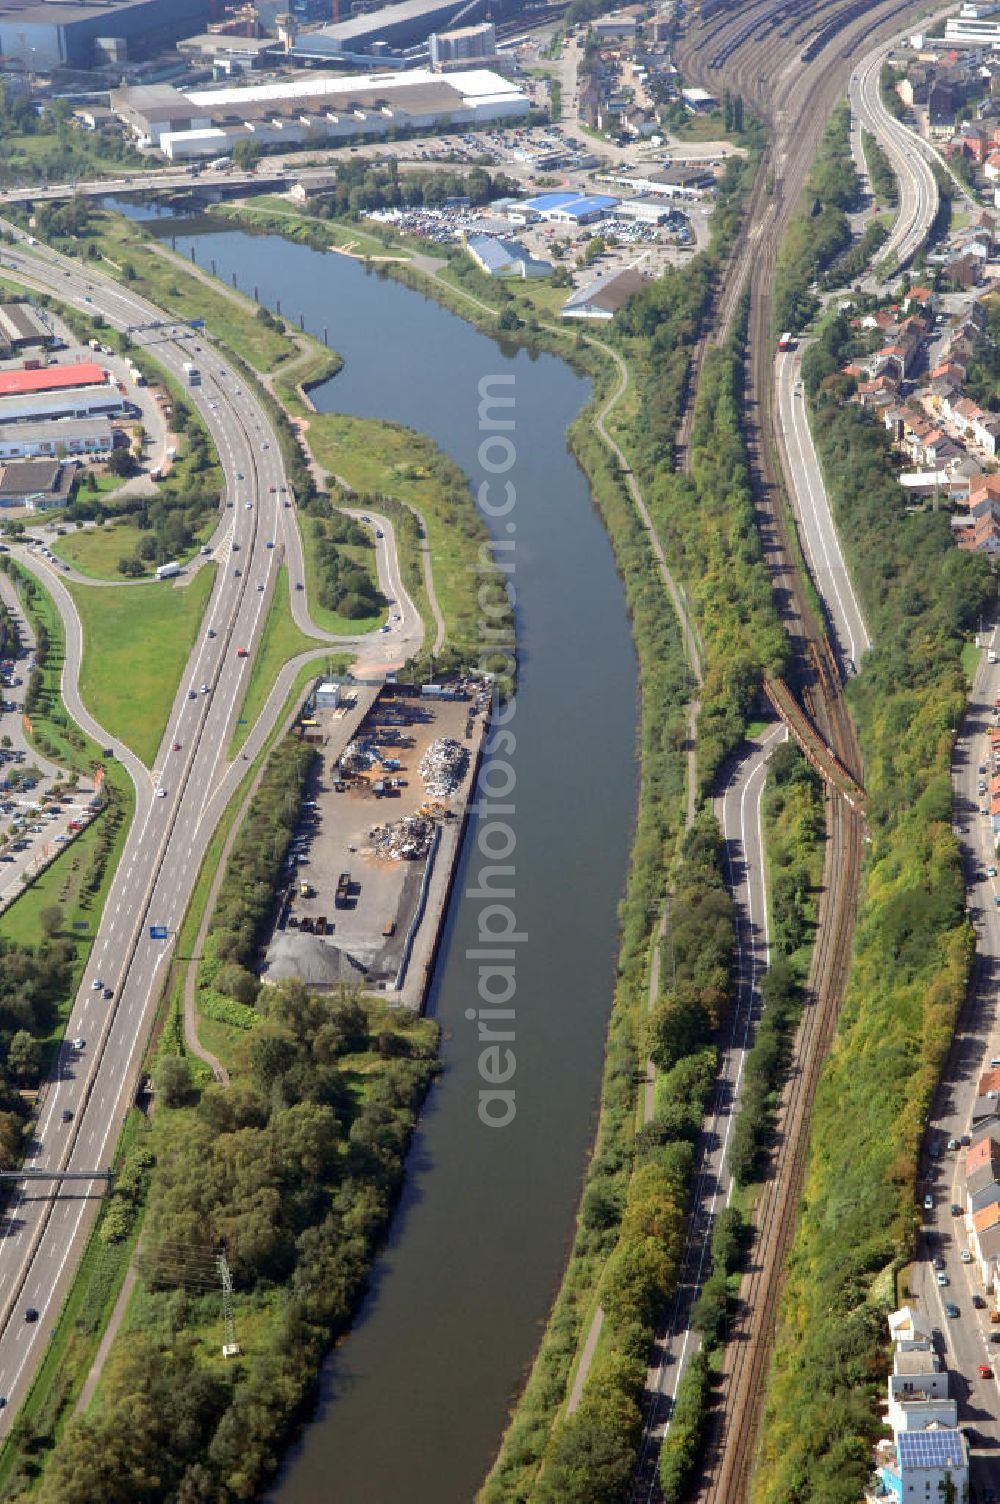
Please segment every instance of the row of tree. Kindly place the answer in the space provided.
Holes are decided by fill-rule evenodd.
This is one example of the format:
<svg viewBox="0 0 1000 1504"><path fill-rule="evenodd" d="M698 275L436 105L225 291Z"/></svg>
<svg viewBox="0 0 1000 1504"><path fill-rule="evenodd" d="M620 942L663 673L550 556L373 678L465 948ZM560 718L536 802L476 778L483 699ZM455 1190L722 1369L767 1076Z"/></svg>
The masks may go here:
<svg viewBox="0 0 1000 1504"><path fill-rule="evenodd" d="M772 319L775 331L801 329L810 321L819 306L812 284L851 244L851 231L848 214L860 207L860 182L851 154L851 111L846 100L832 114L804 191L808 208L791 220L781 245L776 265Z"/></svg>

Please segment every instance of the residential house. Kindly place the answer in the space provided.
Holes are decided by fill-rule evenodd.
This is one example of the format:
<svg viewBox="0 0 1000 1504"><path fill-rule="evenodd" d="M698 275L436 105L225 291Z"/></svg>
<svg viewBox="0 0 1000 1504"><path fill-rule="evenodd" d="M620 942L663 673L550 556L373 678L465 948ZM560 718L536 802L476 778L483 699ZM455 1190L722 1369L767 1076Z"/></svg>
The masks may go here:
<svg viewBox="0 0 1000 1504"><path fill-rule="evenodd" d="M911 286L903 300L903 308L906 313L915 312L919 310L925 310L932 314L935 306L935 298L932 289L925 286Z"/></svg>
<svg viewBox="0 0 1000 1504"><path fill-rule="evenodd" d="M950 1428L914 1431L898 1431L895 1435L891 1458L882 1464L880 1471L885 1487L899 1504L915 1504L949 1497L959 1501L968 1500L969 1468L967 1444L961 1430Z"/></svg>
<svg viewBox="0 0 1000 1504"><path fill-rule="evenodd" d="M967 289L980 285L983 279L983 269L978 257L972 255L966 251L946 263L945 272L949 279L958 286Z"/></svg>
<svg viewBox="0 0 1000 1504"><path fill-rule="evenodd" d="M971 1214L971 1231L970 1238L971 1250L977 1263L984 1287L989 1291L994 1288L996 1266L1000 1253L1000 1200L994 1200Z"/></svg>
<svg viewBox="0 0 1000 1504"><path fill-rule="evenodd" d="M981 1193L983 1187L994 1182L1000 1184L1000 1136L991 1132L969 1148L965 1154L964 1173L968 1205L967 1210L978 1211L990 1201L983 1199ZM980 1077L978 1093L981 1097L988 1097L991 1091L1000 1094L1000 1071L989 1070ZM975 1199L976 1205L971 1204Z"/></svg>

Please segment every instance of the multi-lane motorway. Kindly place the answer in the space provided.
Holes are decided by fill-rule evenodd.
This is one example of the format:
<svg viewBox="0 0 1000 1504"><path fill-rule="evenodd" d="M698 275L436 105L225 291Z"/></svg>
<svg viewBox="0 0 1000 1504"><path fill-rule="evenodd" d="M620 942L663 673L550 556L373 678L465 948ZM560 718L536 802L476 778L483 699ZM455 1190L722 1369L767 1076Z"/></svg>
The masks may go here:
<svg viewBox="0 0 1000 1504"><path fill-rule="evenodd" d="M258 398L208 344L129 291L42 246L32 246L8 223L19 244L2 252L5 269L86 314L98 314L143 346L182 384L184 361L196 361L204 384L189 391L211 434L225 472L227 493L217 538L239 541L239 553L226 552L152 771L92 720L79 698L78 681L83 645L80 621L58 572L24 549L21 557L52 593L67 629L63 695L71 715L124 762L136 786L136 813L70 1019L58 1065L44 1089L28 1169L90 1171L110 1164L123 1117L134 1095L139 1067L171 949L213 829L250 763L241 756L230 764L226 751L244 697L282 558L288 563L295 621L321 645L332 640L311 623L305 598L302 545L276 436ZM26 1182L4 1221L0 1255L0 1393L7 1402L0 1415L0 1435L11 1424L42 1354L82 1249L100 1186L74 1180L65 1194L55 1195L51 1183ZM389 560L392 538L383 526L380 573L395 572L389 631L377 634L368 659L404 660L421 644L423 625ZM284 695L272 694L245 747L251 761L277 718ZM166 928L168 941L150 939L150 925Z"/></svg>
<svg viewBox="0 0 1000 1504"><path fill-rule="evenodd" d="M812 578L822 598L843 671L855 674L862 656L872 644L842 553L839 538L831 515L823 477L812 439L800 371L801 350L777 353L776 376L780 429L791 483L790 489Z"/></svg>
<svg viewBox="0 0 1000 1504"><path fill-rule="evenodd" d="M849 85L849 98L855 118L876 137L889 158L899 184L899 201L896 221L889 238L879 250L878 259L899 268L905 267L924 244L937 212L938 202L937 184L918 137L887 110L881 98L881 73L891 45L883 45L867 56L852 73Z"/></svg>

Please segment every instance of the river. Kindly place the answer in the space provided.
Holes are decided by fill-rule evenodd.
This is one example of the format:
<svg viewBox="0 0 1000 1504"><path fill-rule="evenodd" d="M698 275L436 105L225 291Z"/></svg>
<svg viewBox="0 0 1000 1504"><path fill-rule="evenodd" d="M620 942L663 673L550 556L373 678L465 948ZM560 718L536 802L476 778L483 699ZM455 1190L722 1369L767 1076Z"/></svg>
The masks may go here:
<svg viewBox="0 0 1000 1504"><path fill-rule="evenodd" d="M290 1455L274 1495L279 1504L463 1504L472 1497L494 1455L511 1402L532 1359L565 1261L597 1113L604 1042L614 982L618 902L623 892L637 795L637 668L621 582L584 477L566 446L565 430L589 396L589 385L558 358L502 347L436 303L340 255L320 253L276 237L163 219L157 228L176 237L176 248L259 298L328 341L344 358L344 370L312 395L318 409L396 420L429 434L478 487L502 452L481 453L477 395L482 377L514 377L514 468L493 481L493 497L511 479L517 499L496 535L514 539L520 672L508 769L497 769L497 787L512 778L513 910L524 940L515 947L516 1118L502 1130L480 1122L477 1024L466 1017L477 1003L476 945L486 902L469 896L489 860L479 849L480 823L471 822L428 1004L442 1031L442 1075L431 1092L409 1155L404 1193L355 1328L325 1366L319 1410Z"/></svg>

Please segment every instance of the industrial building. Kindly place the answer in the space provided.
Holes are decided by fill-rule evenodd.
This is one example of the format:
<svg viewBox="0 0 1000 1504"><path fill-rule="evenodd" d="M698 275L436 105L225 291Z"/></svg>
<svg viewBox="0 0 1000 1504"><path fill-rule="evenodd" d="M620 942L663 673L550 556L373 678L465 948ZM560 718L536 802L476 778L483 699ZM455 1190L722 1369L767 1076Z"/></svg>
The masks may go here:
<svg viewBox="0 0 1000 1504"><path fill-rule="evenodd" d="M209 0L115 0L80 0L76 3L60 3L56 0L0 0L0 53L30 72L47 72L62 66L86 68L105 61L117 62L149 55L175 43L179 38L203 30L209 16Z"/></svg>
<svg viewBox="0 0 1000 1504"><path fill-rule="evenodd" d="M0 459L4 460L53 456L91 456L109 453L114 446L114 435L109 420L98 416L84 419L68 419L38 422L18 422L0 426Z"/></svg>
<svg viewBox="0 0 1000 1504"><path fill-rule="evenodd" d="M525 207L535 212L544 220L573 225L583 225L605 217L617 208L618 200L610 195L584 195L570 191L543 194L525 201Z"/></svg>
<svg viewBox="0 0 1000 1504"><path fill-rule="evenodd" d="M560 313L563 318L581 318L608 321L626 304L630 297L646 289L650 280L635 268L628 269L606 273L585 287L574 292L563 306Z"/></svg>
<svg viewBox="0 0 1000 1504"><path fill-rule="evenodd" d="M484 235L477 235L466 238L466 248L480 269L490 276L513 276L525 279L544 277L551 274L552 266L549 262L531 256L527 249L516 240Z"/></svg>
<svg viewBox="0 0 1000 1504"><path fill-rule="evenodd" d="M320 75L305 73L289 81L183 92L167 87L114 90L111 102L136 135L154 141L171 160L227 154L238 140L248 139L259 145L295 146L300 143L384 135L391 130L427 130L445 120L455 126L496 122L527 115L530 101L520 88L490 70L473 70L441 76L423 68L402 74Z"/></svg>
<svg viewBox="0 0 1000 1504"><path fill-rule="evenodd" d="M2 392L3 377L10 373L0 373L0 426L15 422L63 418L87 418L99 415L109 417L123 415L127 409L127 402L114 383L106 381L100 384L80 386L56 386L50 389L14 389L8 393Z"/></svg>
<svg viewBox="0 0 1000 1504"><path fill-rule="evenodd" d="M432 67L443 68L461 62L479 60L496 55L496 28L491 22L432 34L429 39L430 60Z"/></svg>
<svg viewBox="0 0 1000 1504"><path fill-rule="evenodd" d="M484 0L400 0L400 2L349 17L300 36L289 49L289 57L294 61L305 64L328 64L339 62L372 61L382 53L389 62L389 55L424 45L432 33L449 30L458 22L471 22L481 18L485 10Z"/></svg>
<svg viewBox="0 0 1000 1504"><path fill-rule="evenodd" d="M986 47L994 49L1000 48L1000 21L959 16L949 18L946 23L944 39L947 47Z"/></svg>
<svg viewBox="0 0 1000 1504"><path fill-rule="evenodd" d="M110 98L111 107L138 140L159 146L164 135L170 133L203 130L212 126L211 116L203 107L193 104L191 100L171 85L161 84L121 88L111 91Z"/></svg>
<svg viewBox="0 0 1000 1504"><path fill-rule="evenodd" d="M54 336L38 314L28 303L0 303L0 357L7 358L14 352L33 347L43 347L53 343Z"/></svg>
<svg viewBox="0 0 1000 1504"><path fill-rule="evenodd" d="M67 467L58 460L29 460L0 465L0 507L17 506L32 510L63 505L69 498L75 467Z"/></svg>

